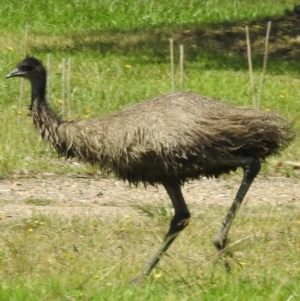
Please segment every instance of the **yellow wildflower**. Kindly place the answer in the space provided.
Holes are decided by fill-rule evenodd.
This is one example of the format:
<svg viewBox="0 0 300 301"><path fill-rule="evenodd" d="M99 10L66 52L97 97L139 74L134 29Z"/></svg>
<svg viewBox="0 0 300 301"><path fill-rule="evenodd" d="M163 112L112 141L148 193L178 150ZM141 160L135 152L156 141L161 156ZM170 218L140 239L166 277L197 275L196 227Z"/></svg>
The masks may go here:
<svg viewBox="0 0 300 301"><path fill-rule="evenodd" d="M153 277L156 278L161 278L162 276L162 274L160 273L156 273L156 275L155 273Z"/></svg>

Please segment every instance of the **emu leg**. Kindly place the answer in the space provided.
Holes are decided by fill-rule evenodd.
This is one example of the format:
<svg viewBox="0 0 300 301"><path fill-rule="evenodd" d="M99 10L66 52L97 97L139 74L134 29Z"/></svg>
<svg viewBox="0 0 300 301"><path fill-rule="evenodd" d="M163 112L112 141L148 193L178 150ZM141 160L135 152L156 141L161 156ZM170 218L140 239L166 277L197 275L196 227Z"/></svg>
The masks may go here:
<svg viewBox="0 0 300 301"><path fill-rule="evenodd" d="M171 184L163 184L171 200L175 210L175 214L171 222L169 230L164 239L160 247L144 267L141 273L134 278L131 282L132 283L142 277L148 276L159 261L162 255L170 246L181 231L188 225L190 217L189 211L187 207L181 191L180 185L176 184L177 185Z"/></svg>
<svg viewBox="0 0 300 301"><path fill-rule="evenodd" d="M243 179L233 203L230 208L225 219L222 224L221 228L219 230L213 238L213 242L215 246L219 252L223 250L226 246L227 238L228 233L233 220L238 211L241 204L245 196L253 181L259 172L261 167L260 163L257 159L249 158L242 158L237 161L237 166L242 166L244 171L244 175ZM226 268L230 269L229 267L226 263Z"/></svg>

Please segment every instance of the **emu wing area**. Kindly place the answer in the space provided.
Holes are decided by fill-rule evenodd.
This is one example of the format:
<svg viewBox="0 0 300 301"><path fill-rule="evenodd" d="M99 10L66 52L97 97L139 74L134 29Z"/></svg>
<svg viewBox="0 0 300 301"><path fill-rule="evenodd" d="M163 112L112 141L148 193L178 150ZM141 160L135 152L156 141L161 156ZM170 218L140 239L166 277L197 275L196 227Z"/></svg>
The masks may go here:
<svg viewBox="0 0 300 301"><path fill-rule="evenodd" d="M195 179L201 176L213 176L217 177L221 174L230 172L238 167L226 163L228 159L240 156L254 157L261 160L277 152L292 140L293 134L289 123L283 118L276 114L262 111L232 107L213 99L186 92L178 92L157 97L129 107L100 119L87 120L65 125L66 136L72 136L71 146L74 156L84 161L99 165L108 172L112 171L119 177L134 184L141 182L152 184L173 180L182 183L190 179Z"/></svg>

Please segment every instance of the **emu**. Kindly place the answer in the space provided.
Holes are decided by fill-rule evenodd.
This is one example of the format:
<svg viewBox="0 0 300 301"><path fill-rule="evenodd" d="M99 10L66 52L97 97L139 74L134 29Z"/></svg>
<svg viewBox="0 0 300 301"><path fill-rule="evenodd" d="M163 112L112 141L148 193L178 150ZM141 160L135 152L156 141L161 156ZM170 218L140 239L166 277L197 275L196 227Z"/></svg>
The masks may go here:
<svg viewBox="0 0 300 301"><path fill-rule="evenodd" d="M59 155L68 158L75 157L81 161L96 165L106 172L113 172L117 177L134 185L163 185L169 195L175 211L168 230L159 249L155 252L136 279L149 275L153 269L181 231L189 224L190 214L180 188L186 182L204 177L216 177L234 171L239 167L243 169L243 178L234 200L219 230L212 239L217 251L222 252L226 245L229 229L250 186L260 170L262 161L268 157L277 153L292 141L294 134L290 122L275 113L250 109L233 107L215 99L188 92L177 92L159 96L128 107L104 117L90 120L64 121L52 111L45 97L46 87L46 71L41 61L34 57L26 56L6 78L21 77L28 79L31 84L31 100L29 112L36 127L45 141L53 146Z"/></svg>

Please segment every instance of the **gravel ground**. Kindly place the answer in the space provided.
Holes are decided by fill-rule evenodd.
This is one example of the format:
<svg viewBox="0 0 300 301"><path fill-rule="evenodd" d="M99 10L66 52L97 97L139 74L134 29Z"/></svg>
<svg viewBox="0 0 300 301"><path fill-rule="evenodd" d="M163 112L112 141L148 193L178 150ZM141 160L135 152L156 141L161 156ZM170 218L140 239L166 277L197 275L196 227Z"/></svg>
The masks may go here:
<svg viewBox="0 0 300 301"><path fill-rule="evenodd" d="M171 203L163 187L141 187L135 188L118 180L104 177L79 177L50 174L41 174L33 178L22 178L14 180L0 180L0 217L1 221L17 218L29 217L33 214L53 214L65 216L84 215L103 217L114 217L139 214L136 206L158 202ZM238 188L240 179L235 176L224 179L204 179L186 184L183 189L184 196L193 213L204 206L219 205L230 206ZM294 178L278 177L258 177L251 187L245 199L243 206L254 206L264 203L276 205L291 203L300 207L299 187L298 180Z"/></svg>

